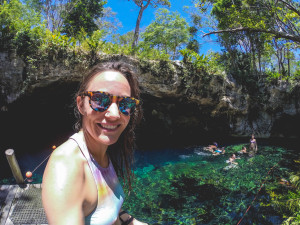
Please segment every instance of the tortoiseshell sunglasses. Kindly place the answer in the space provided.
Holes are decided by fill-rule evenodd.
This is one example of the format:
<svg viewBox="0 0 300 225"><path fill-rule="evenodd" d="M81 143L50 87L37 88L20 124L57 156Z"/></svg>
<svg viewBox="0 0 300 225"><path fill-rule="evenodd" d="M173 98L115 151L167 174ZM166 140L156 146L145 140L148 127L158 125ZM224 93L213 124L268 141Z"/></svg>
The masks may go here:
<svg viewBox="0 0 300 225"><path fill-rule="evenodd" d="M114 98L118 104L119 111L123 114L127 116L131 115L134 113L136 106L140 104L140 100L136 99L132 97L118 96L113 95L106 92L98 91L86 91L79 94L80 97L88 96L89 98L89 103L91 108L96 111L103 112L107 110L112 103Z"/></svg>

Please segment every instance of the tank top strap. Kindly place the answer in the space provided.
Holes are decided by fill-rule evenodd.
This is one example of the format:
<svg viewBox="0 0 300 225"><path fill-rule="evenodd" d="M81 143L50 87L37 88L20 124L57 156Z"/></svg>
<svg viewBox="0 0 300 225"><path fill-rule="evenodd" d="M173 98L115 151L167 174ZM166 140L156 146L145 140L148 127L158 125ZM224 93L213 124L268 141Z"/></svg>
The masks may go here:
<svg viewBox="0 0 300 225"><path fill-rule="evenodd" d="M79 147L82 153L89 163L90 165L91 159L89 152L85 143L85 139L83 134L84 133L80 132L78 133L73 134L70 138L71 139L75 141Z"/></svg>
<svg viewBox="0 0 300 225"><path fill-rule="evenodd" d="M83 132L79 132L71 136L70 139L76 142L87 161L94 178L97 188L98 200L96 208L88 215L85 218L85 225L109 225L114 224L117 218L125 197L124 192L120 184L117 176L110 159L109 160L109 166L106 168L102 168L96 161L89 152L84 137Z"/></svg>
<svg viewBox="0 0 300 225"><path fill-rule="evenodd" d="M85 157L91 170L95 181L97 181L96 170L97 169L89 152L87 148L84 136L82 131L79 132L74 134L70 137L70 139L75 141L77 144L84 157Z"/></svg>

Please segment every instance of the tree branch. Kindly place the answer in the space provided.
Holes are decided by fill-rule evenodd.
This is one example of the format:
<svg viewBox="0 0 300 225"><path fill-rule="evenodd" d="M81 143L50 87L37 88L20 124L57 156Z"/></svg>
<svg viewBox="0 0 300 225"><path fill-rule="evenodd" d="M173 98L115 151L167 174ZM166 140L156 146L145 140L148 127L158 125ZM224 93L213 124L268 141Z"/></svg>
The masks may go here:
<svg viewBox="0 0 300 225"><path fill-rule="evenodd" d="M237 28L222 30L220 30L207 33L202 36L203 37L213 34L226 33L233 33L245 31L256 32L268 33L276 35L278 38L282 38L293 41L299 43L300 43L300 36L297 36L278 31L272 30L266 30L258 28L253 28L243 27L239 27L241 28Z"/></svg>
<svg viewBox="0 0 300 225"><path fill-rule="evenodd" d="M294 32L296 31L298 34L298 31L294 24L291 22L289 18L285 16L286 12L284 12L280 11L281 17L282 18L283 18L287 20L287 23L285 23L283 19L280 19L280 18L277 12L276 13L276 21L277 21L282 24L289 30L288 32L286 29L284 29L286 33L289 33L289 31L292 32L294 36L295 35L298 35Z"/></svg>
<svg viewBox="0 0 300 225"><path fill-rule="evenodd" d="M287 8L296 13L300 16L300 11L295 8L294 6L283 0L278 0L287 6Z"/></svg>

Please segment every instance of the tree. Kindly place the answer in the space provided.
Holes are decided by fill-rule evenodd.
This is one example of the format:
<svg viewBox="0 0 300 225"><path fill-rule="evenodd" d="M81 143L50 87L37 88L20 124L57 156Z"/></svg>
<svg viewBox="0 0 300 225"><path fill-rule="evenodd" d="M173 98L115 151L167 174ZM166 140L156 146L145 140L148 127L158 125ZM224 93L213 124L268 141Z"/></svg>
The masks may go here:
<svg viewBox="0 0 300 225"><path fill-rule="evenodd" d="M187 49L194 51L195 53L199 53L200 44L199 43L197 39L197 35L198 31L201 26L201 20L199 16L193 13L191 13L192 20L193 26L189 27L190 39L187 45Z"/></svg>
<svg viewBox="0 0 300 225"><path fill-rule="evenodd" d="M171 12L166 9L158 9L155 15L155 21L150 24L142 35L144 39L145 43L149 44L151 47L155 47L159 50L164 51L168 54L171 54L173 59L177 58L180 47L186 43L187 43L190 37L189 26L185 19L181 17L177 12Z"/></svg>
<svg viewBox="0 0 300 225"><path fill-rule="evenodd" d="M235 60L236 54L236 50L240 51L244 54L243 57L249 57L250 65L249 69L250 74L261 74L264 72L263 63L266 68L266 62L263 62L268 54L266 51L269 51L277 57L278 72L284 75L290 74L291 70L292 48L300 44L300 7L299 2L291 0L196 0L195 6L198 7L199 12L210 11L210 13L216 21L216 26L213 28L214 30L203 35L203 37L213 34L218 34L219 41L231 56L229 58L232 63L231 67L234 68L234 63L239 63ZM270 51L270 47L274 47L274 51ZM269 47L266 50L267 42Z"/></svg>
<svg viewBox="0 0 300 225"><path fill-rule="evenodd" d="M103 16L103 7L105 3L106 5L106 1L102 0L78 0L70 12L65 11L63 15L64 23L62 31L68 35L74 37L78 36L79 34L83 32L87 33L88 36L92 35L92 33L98 29L98 27L95 21L98 18Z"/></svg>
<svg viewBox="0 0 300 225"><path fill-rule="evenodd" d="M35 39L35 33L42 29L40 22L41 19L38 13L36 13L29 7L18 0L11 0L8 4L6 1L0 5L0 50L7 50L12 48L16 48L16 44L19 45L25 45L28 43L19 43L15 40L19 38L17 37L27 35L26 39L32 41Z"/></svg>
<svg viewBox="0 0 300 225"><path fill-rule="evenodd" d="M96 22L95 22L99 30L103 30L104 32L104 38L112 40L116 34L118 28L122 27L122 23L117 19L116 14L118 13L111 11L113 10L109 7L107 7L103 9L103 16L97 19Z"/></svg>
<svg viewBox="0 0 300 225"><path fill-rule="evenodd" d="M213 34L246 32L265 33L271 34L277 38L287 39L300 44L300 26L299 22L300 18L300 3L292 0L250 0L237 0L233 1L223 0L212 0L214 5L211 13L215 15L219 22L219 30L213 31L206 34L204 36Z"/></svg>
<svg viewBox="0 0 300 225"><path fill-rule="evenodd" d="M63 24L63 22L62 13L66 14L73 8L74 4L75 3L71 1L73 0L25 0L25 2L29 5L37 12L41 14L42 18L42 19L46 21L46 26L49 30L53 31L61 28Z"/></svg>
<svg viewBox="0 0 300 225"><path fill-rule="evenodd" d="M139 34L140 30L140 24L144 10L150 5L155 8L159 6L160 5L169 6L171 5L169 1L170 0L133 0L136 5L140 8L138 16L136 23L136 25L134 35L134 40L132 43L132 45L133 49L138 43Z"/></svg>
<svg viewBox="0 0 300 225"><path fill-rule="evenodd" d="M119 35L118 42L119 44L123 46L125 45L129 45L132 44L134 37L134 31L130 31L126 33L120 36Z"/></svg>

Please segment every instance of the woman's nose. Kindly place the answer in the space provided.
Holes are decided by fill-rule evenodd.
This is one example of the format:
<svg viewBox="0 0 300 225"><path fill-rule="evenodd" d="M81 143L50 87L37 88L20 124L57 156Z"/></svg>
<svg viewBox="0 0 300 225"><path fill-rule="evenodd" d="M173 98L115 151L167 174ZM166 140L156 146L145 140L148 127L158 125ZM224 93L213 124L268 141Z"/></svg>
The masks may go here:
<svg viewBox="0 0 300 225"><path fill-rule="evenodd" d="M120 118L120 114L118 106L119 105L115 102L113 102L109 107L107 110L106 114L104 115L107 117L111 119L116 119Z"/></svg>

